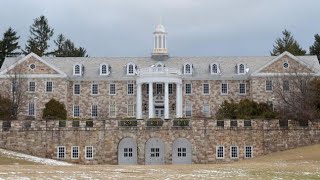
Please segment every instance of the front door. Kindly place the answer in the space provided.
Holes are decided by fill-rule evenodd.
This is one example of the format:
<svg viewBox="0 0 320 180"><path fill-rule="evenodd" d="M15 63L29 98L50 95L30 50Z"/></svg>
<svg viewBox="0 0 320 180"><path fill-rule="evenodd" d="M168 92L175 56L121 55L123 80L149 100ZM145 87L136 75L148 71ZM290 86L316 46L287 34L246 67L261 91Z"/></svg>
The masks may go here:
<svg viewBox="0 0 320 180"><path fill-rule="evenodd" d="M158 117L164 117L164 108L155 108L155 116Z"/></svg>

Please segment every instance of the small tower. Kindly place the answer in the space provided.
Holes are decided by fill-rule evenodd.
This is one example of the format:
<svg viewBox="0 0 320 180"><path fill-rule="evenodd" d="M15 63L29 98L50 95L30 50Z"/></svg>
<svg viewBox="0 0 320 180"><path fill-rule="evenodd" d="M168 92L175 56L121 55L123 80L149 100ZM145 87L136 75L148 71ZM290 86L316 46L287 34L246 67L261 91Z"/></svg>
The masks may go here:
<svg viewBox="0 0 320 180"><path fill-rule="evenodd" d="M154 47L152 53L152 58L158 60L163 60L168 59L167 41L167 33L165 30L164 26L160 23L156 28L155 32L153 33L154 35Z"/></svg>

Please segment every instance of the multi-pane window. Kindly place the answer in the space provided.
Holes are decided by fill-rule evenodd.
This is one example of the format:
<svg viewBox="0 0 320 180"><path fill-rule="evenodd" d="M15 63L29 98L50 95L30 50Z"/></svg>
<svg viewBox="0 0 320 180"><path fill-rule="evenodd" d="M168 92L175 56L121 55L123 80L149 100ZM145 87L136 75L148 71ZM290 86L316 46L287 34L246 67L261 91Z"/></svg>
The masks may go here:
<svg viewBox="0 0 320 180"><path fill-rule="evenodd" d="M163 94L163 84L159 83L157 83L156 86L156 93L159 94Z"/></svg>
<svg viewBox="0 0 320 180"><path fill-rule="evenodd" d="M46 84L46 92L53 92L53 82L51 81L47 81Z"/></svg>
<svg viewBox="0 0 320 180"><path fill-rule="evenodd" d="M208 83L204 83L206 84L203 84L203 94L209 94L209 92L210 88Z"/></svg>
<svg viewBox="0 0 320 180"><path fill-rule="evenodd" d="M219 159L223 159L224 157L224 146L216 146L216 158Z"/></svg>
<svg viewBox="0 0 320 180"><path fill-rule="evenodd" d="M217 74L218 72L218 65L216 64L212 64L211 69L211 74Z"/></svg>
<svg viewBox="0 0 320 180"><path fill-rule="evenodd" d="M210 109L209 104L204 104L203 107L203 115L206 117L210 117Z"/></svg>
<svg viewBox="0 0 320 180"><path fill-rule="evenodd" d="M186 117L191 117L192 115L192 109L191 105L189 101L186 102L185 113Z"/></svg>
<svg viewBox="0 0 320 180"><path fill-rule="evenodd" d="M240 83L239 86L239 94L246 94L246 84L244 83Z"/></svg>
<svg viewBox="0 0 320 180"><path fill-rule="evenodd" d="M128 104L128 108L127 106L128 110L127 108L128 117L134 117L134 105L132 104Z"/></svg>
<svg viewBox="0 0 320 180"><path fill-rule="evenodd" d="M252 146L245 146L245 158L252 158L252 150L253 150Z"/></svg>
<svg viewBox="0 0 320 180"><path fill-rule="evenodd" d="M80 109L79 105L74 105L73 108L73 116L75 117L79 117L80 115Z"/></svg>
<svg viewBox="0 0 320 180"><path fill-rule="evenodd" d="M178 157L186 157L187 151L187 149L185 148L178 148Z"/></svg>
<svg viewBox="0 0 320 180"><path fill-rule="evenodd" d="M128 95L133 95L134 94L134 90L133 83L128 83L127 86L127 91Z"/></svg>
<svg viewBox="0 0 320 180"><path fill-rule="evenodd" d="M92 91L91 91L93 95L97 95L99 92L98 87L99 89L99 85L94 83L93 85L92 83Z"/></svg>
<svg viewBox="0 0 320 180"><path fill-rule="evenodd" d="M133 65L130 64L128 68L128 74L133 74L134 72L134 70Z"/></svg>
<svg viewBox="0 0 320 180"><path fill-rule="evenodd" d="M65 153L65 147L63 146L58 146L57 149L57 158L60 159L65 159L65 155L66 151Z"/></svg>
<svg viewBox="0 0 320 180"><path fill-rule="evenodd" d="M91 109L91 113L92 117L98 117L98 109L97 105L92 105Z"/></svg>
<svg viewBox="0 0 320 180"><path fill-rule="evenodd" d="M146 93L148 96L149 92L149 84L145 84L146 89Z"/></svg>
<svg viewBox="0 0 320 180"><path fill-rule="evenodd" d="M168 87L169 94L173 94L173 85L174 84L170 83L169 82Z"/></svg>
<svg viewBox="0 0 320 180"><path fill-rule="evenodd" d="M184 73L185 72L184 74L192 74L192 69L191 64L185 64L184 71L185 69Z"/></svg>
<svg viewBox="0 0 320 180"><path fill-rule="evenodd" d="M191 94L192 92L192 87L190 83L186 83L185 86L185 94Z"/></svg>
<svg viewBox="0 0 320 180"><path fill-rule="evenodd" d="M136 70L135 64L131 63L128 63L127 66L127 75L134 75L135 73L135 68Z"/></svg>
<svg viewBox="0 0 320 180"><path fill-rule="evenodd" d="M74 84L74 95L80 95L80 84Z"/></svg>
<svg viewBox="0 0 320 180"><path fill-rule="evenodd" d="M110 104L109 107L109 116L112 117L116 117L116 108L115 104Z"/></svg>
<svg viewBox="0 0 320 180"><path fill-rule="evenodd" d="M115 84L110 84L109 87L109 94L111 95L115 95L116 93L116 89Z"/></svg>
<svg viewBox="0 0 320 180"><path fill-rule="evenodd" d="M288 80L284 80L283 83L283 91L289 91L289 81Z"/></svg>
<svg viewBox="0 0 320 180"><path fill-rule="evenodd" d="M272 91L272 80L268 79L267 81L266 79L266 91Z"/></svg>
<svg viewBox="0 0 320 180"><path fill-rule="evenodd" d="M101 64L103 65L100 65L100 75L109 75L109 65L105 64Z"/></svg>
<svg viewBox="0 0 320 180"><path fill-rule="evenodd" d="M34 81L30 81L29 84L28 91L31 92L35 92L35 82Z"/></svg>
<svg viewBox="0 0 320 180"><path fill-rule="evenodd" d="M230 149L230 158L233 159L237 159L238 157L238 147L236 146L231 146Z"/></svg>
<svg viewBox="0 0 320 180"><path fill-rule="evenodd" d="M245 68L244 64L240 64L238 68L239 68L239 72L238 70L239 74L244 74L245 72Z"/></svg>
<svg viewBox="0 0 320 180"><path fill-rule="evenodd" d="M159 157L160 155L160 148L151 148L151 152L150 156L153 157Z"/></svg>
<svg viewBox="0 0 320 180"><path fill-rule="evenodd" d="M124 157L132 157L133 155L133 149L131 148L124 148Z"/></svg>
<svg viewBox="0 0 320 180"><path fill-rule="evenodd" d="M71 156L71 159L79 159L79 146L72 146L71 149L71 154L72 152Z"/></svg>
<svg viewBox="0 0 320 180"><path fill-rule="evenodd" d="M35 114L35 104L33 103L29 103L28 106L28 115L30 116L34 116Z"/></svg>
<svg viewBox="0 0 320 180"><path fill-rule="evenodd" d="M74 68L74 74L78 75L79 73L80 75L80 65L76 65Z"/></svg>
<svg viewBox="0 0 320 180"><path fill-rule="evenodd" d="M224 95L228 94L228 84L226 83L222 83L221 86L221 94L225 94Z"/></svg>
<svg viewBox="0 0 320 180"><path fill-rule="evenodd" d="M85 149L85 159L93 159L93 146L86 146Z"/></svg>

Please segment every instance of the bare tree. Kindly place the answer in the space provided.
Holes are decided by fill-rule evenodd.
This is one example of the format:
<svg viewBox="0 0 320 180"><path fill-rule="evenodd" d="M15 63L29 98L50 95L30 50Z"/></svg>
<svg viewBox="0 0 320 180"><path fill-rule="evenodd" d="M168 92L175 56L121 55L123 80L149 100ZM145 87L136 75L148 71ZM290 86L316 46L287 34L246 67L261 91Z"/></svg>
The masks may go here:
<svg viewBox="0 0 320 180"><path fill-rule="evenodd" d="M317 88L313 85L320 80L311 72L303 72L301 69L292 67L291 70L286 73L280 74L273 77L273 90L275 94L277 101L276 108L279 112L282 118L296 120L303 124L309 120L314 121L319 118L319 114L318 109L315 102L319 100L319 96L317 93Z"/></svg>
<svg viewBox="0 0 320 180"><path fill-rule="evenodd" d="M17 119L19 114L21 111L22 107L25 103L27 99L27 84L26 80L23 76L21 67L17 66L7 72L6 76L7 76L4 80L2 88L2 92L3 96L10 99L11 103L11 108L10 106L11 112L11 118L13 119Z"/></svg>

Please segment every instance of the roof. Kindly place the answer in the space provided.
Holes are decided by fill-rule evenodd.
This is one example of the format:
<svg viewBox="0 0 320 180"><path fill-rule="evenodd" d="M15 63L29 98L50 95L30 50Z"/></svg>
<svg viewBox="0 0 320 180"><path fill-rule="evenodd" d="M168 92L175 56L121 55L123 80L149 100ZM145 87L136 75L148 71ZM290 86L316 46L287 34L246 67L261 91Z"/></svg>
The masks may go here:
<svg viewBox="0 0 320 180"><path fill-rule="evenodd" d="M165 66L165 67L178 68L182 71L184 63L189 63L193 64L193 75L182 75L182 78L186 80L246 80L251 74L277 57L271 56L232 56L228 57L224 56L209 56L207 57L169 57L167 60L161 61ZM86 80L90 81L99 80L132 80L136 78L136 76L126 76L126 65L131 62L135 64L138 69L149 67L158 62L150 57L40 57L49 64L65 73L70 80ZM295 56L300 60L312 67L319 73L320 71L320 66L316 56ZM82 64L85 68L84 75L80 77L73 76L73 64ZM104 63L111 66L111 74L108 76L100 76L100 64ZM249 71L246 75L238 75L235 70L236 65L241 63L245 64ZM6 58L0 71L2 71L7 67L20 60L23 57L16 57L14 58ZM209 69L209 65L213 63L219 64L221 72L220 75L211 75Z"/></svg>

